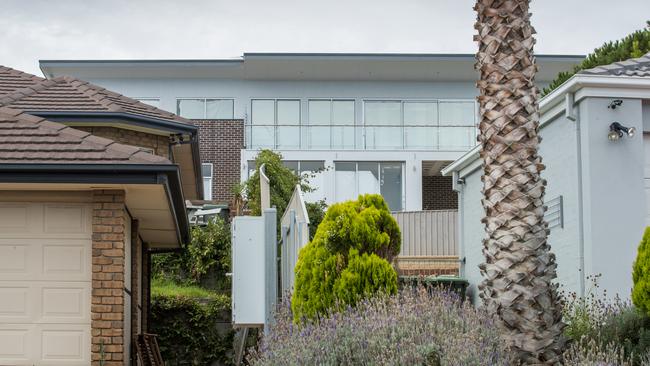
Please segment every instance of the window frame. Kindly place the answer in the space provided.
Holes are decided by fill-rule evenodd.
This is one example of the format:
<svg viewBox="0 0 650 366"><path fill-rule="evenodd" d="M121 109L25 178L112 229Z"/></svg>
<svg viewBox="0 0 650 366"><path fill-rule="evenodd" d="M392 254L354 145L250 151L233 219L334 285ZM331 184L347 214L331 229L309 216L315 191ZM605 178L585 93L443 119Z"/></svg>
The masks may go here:
<svg viewBox="0 0 650 366"><path fill-rule="evenodd" d="M391 212L399 212L405 210L406 202L406 165L405 161L396 161L390 160L378 161L374 160L370 161L358 160L360 161L340 160L333 161L334 181L334 191L335 193L334 202L340 202L336 195L337 189L337 182L336 175L337 169L336 167L337 163L351 163L355 165L354 175L355 184L353 197L357 197L360 193L359 184L359 178L358 176L360 163L368 164L372 163L377 164L378 174L378 180L381 193L382 171L381 173L382 164L394 163L401 164L401 198L400 202L401 208L400 210L395 210L391 209Z"/></svg>
<svg viewBox="0 0 650 366"><path fill-rule="evenodd" d="M204 200L212 200L213 194L213 188L212 190L214 175L214 164L212 163L201 163L201 167L202 169L201 174L203 186ZM207 166L211 167L210 168L210 177L203 175L203 168ZM209 193L206 197L206 179L210 181L208 185L209 189L207 193Z"/></svg>
<svg viewBox="0 0 650 366"><path fill-rule="evenodd" d="M235 102L235 98L231 97L176 97L176 114L181 117L190 119L217 120L230 120L234 119ZM232 117L228 118L207 118L207 100L226 100L232 102L232 106L231 113ZM180 107L179 102L183 100L201 100L203 103L203 118L190 118L182 116L180 112Z"/></svg>
<svg viewBox="0 0 650 366"><path fill-rule="evenodd" d="M305 138L305 143L304 147L301 140L301 146L308 150L311 150L311 127L327 127L329 131L329 150L351 150L347 148L333 148L333 127L352 128L353 132L353 145L352 149L356 149L357 137L357 129L358 127L356 117L357 110L356 99L352 98L319 98L315 97L306 99L306 119L305 124L307 131ZM312 124L311 117L311 111L310 102L329 102L329 124ZM334 106L335 102L352 102L352 124L347 124L333 123L334 111ZM304 135L301 131L301 137Z"/></svg>
<svg viewBox="0 0 650 366"><path fill-rule="evenodd" d="M250 121L246 124L248 128L246 132L250 146L248 148L254 149L265 148L258 146L254 146L253 135L253 127L273 127L273 138L272 149L285 150L299 150L303 147L302 142L302 128L304 120L303 115L303 100L300 98L293 98L290 97L286 98L250 98ZM278 125L278 102L297 102L298 106L298 124L286 124ZM255 101L273 101L273 124L257 124L253 123L254 117L254 110L253 105ZM280 149L278 146L278 127L298 127L298 139L296 148L284 148Z"/></svg>
<svg viewBox="0 0 650 366"><path fill-rule="evenodd" d="M446 99L424 98L408 98L404 99L394 98L364 98L362 101L361 115L362 137L362 149L366 150L402 150L406 151L413 150L420 150L423 148L411 148L407 146L407 139L406 128L413 127L429 127L435 129L435 137L434 144L430 149L437 151L442 151L440 142L441 128L465 128L474 127L473 139L471 136L469 149L473 148L472 140L476 141L477 127L480 117L478 113L478 102L474 99ZM366 105L369 101L370 103L385 102L400 102L400 119L399 124L381 125L366 123ZM473 103L474 107L473 110L474 120L471 125L444 125L440 123L440 103ZM405 125L404 116L404 103L426 103L436 103L436 121L434 125ZM368 148L368 127L392 127L401 128L401 146L397 148ZM426 151L430 148L424 148Z"/></svg>

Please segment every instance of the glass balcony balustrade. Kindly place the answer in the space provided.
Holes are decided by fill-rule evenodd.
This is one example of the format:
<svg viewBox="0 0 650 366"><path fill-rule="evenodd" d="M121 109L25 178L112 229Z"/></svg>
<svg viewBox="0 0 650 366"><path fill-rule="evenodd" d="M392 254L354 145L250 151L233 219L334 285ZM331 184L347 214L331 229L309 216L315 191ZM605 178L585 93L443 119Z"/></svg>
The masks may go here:
<svg viewBox="0 0 650 366"><path fill-rule="evenodd" d="M459 151L469 150L476 145L477 128L473 126L437 126L403 125L362 126L340 125L258 125L246 124L246 148L252 149L301 150L426 150Z"/></svg>

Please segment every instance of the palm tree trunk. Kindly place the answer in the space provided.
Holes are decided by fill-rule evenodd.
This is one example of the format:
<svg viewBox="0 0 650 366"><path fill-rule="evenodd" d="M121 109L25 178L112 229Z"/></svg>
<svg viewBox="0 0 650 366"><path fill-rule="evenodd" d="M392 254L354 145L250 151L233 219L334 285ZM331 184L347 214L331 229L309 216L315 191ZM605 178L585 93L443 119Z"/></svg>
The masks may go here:
<svg viewBox="0 0 650 366"><path fill-rule="evenodd" d="M545 210L543 199L546 182L539 176L544 167L538 154L539 137L538 132L539 110L534 80L537 68L533 54L534 30L530 24L529 0L477 0L475 7L478 16L475 28L479 31L474 40L479 43L476 68L480 73L479 88L481 157L483 162L483 205L486 215L483 220L487 235L483 242L485 261L480 267L484 280L479 287L484 304L502 328L505 340L524 365L550 365L559 363L564 345L562 334L561 307L556 284L551 283L556 277L556 260L547 241L548 229L543 217Z"/></svg>

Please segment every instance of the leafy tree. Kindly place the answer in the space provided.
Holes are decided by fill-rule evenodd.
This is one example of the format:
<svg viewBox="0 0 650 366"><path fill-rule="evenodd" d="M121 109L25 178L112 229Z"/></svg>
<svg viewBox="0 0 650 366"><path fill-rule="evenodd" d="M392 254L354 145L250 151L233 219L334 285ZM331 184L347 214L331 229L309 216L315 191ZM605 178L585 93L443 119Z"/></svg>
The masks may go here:
<svg viewBox="0 0 650 366"><path fill-rule="evenodd" d="M484 219L486 235L483 242L485 261L479 266L484 279L479 287L486 309L493 315L505 341L521 363L528 365L554 365L560 363L564 345L562 315L562 309L555 280L557 263L547 240L548 229L544 219L544 198L545 182L539 174L544 167L539 151L537 90L535 84L536 65L533 53L534 31L530 23L529 0L477 0L475 7L478 17L475 27L479 33L474 37L479 46L476 66L480 76L478 83L480 112L479 137L481 144Z"/></svg>
<svg viewBox="0 0 650 366"><path fill-rule="evenodd" d="M390 262L399 252L401 244L401 234L397 223L390 213L388 206L380 195L370 194L359 196L358 200L334 204L329 207L311 242L301 250L295 270L296 276L295 288L292 299L292 309L296 321L306 318L315 318L327 311L337 304L354 304L362 297L379 292L395 293L397 289L397 275Z"/></svg>
<svg viewBox="0 0 650 366"><path fill-rule="evenodd" d="M308 215L310 221L309 226L309 236L310 240L312 240L320 223L321 223L324 217L327 206L324 200L322 200L315 202L307 202L306 207Z"/></svg>
<svg viewBox="0 0 650 366"><path fill-rule="evenodd" d="M564 72L560 72L556 78L542 91L542 95L546 95L558 87L572 76L580 71L629 59L641 57L650 51L650 21L648 20L646 29L638 30L631 34L620 40L607 42L588 55L581 63L577 65L570 71Z"/></svg>
<svg viewBox="0 0 650 366"><path fill-rule="evenodd" d="M210 269L214 269L218 274L223 276L230 271L231 265L231 244L230 229L223 219L218 217L209 221L205 227L192 227L192 237L191 241L187 247L187 254L188 256L187 265L190 275L195 282L198 282L202 276L206 275Z"/></svg>
<svg viewBox="0 0 650 366"><path fill-rule="evenodd" d="M231 270L231 246L230 227L222 218L217 217L204 227L196 226L192 228L192 239L185 249L176 252L154 255L152 263L152 274L154 278L167 280L181 284L199 284L209 277L213 277L218 284L209 287L223 288L228 286L229 282L225 274Z"/></svg>
<svg viewBox="0 0 650 366"><path fill-rule="evenodd" d="M299 184L303 192L311 192L316 189L309 185L309 180L313 177L309 174L298 174L283 164L281 154L270 150L261 150L255 158L256 167L259 167L265 163L265 172L270 181L270 195L271 207L276 207L278 218L282 217L290 200L296 185ZM241 185L244 194L248 200L247 203L252 215L261 215L261 199L259 169L256 169L249 179ZM305 203L310 221L310 239L313 235L315 229L322 220L326 206L325 202L321 200L322 201L312 202Z"/></svg>
<svg viewBox="0 0 650 366"><path fill-rule="evenodd" d="M309 186L307 178L297 174L282 163L282 155L270 150L261 150L255 158L255 163L258 168L265 164L265 173L270 181L270 199L271 207L276 207L279 218L282 216L287 206L296 185L300 184L303 192L310 192L314 190ZM244 189L248 205L252 215L261 215L261 197L259 169L256 169L249 179L244 184Z"/></svg>
<svg viewBox="0 0 650 366"><path fill-rule="evenodd" d="M633 283L632 300L635 306L650 315L650 226L645 231L642 239L638 247L637 257L633 265Z"/></svg>

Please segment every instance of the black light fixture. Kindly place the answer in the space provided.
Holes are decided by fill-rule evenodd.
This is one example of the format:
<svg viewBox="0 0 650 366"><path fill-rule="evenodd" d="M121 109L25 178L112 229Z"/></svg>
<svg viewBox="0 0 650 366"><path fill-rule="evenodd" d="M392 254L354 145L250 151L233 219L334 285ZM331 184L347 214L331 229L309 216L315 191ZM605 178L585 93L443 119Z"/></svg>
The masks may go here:
<svg viewBox="0 0 650 366"><path fill-rule="evenodd" d="M609 109L615 109L623 104L623 101L620 99L616 99L612 101L608 106Z"/></svg>
<svg viewBox="0 0 650 366"><path fill-rule="evenodd" d="M633 137L636 132L636 127L626 127L622 125L618 122L613 122L609 127L608 139L611 141L615 141L621 139L625 134L629 137Z"/></svg>

